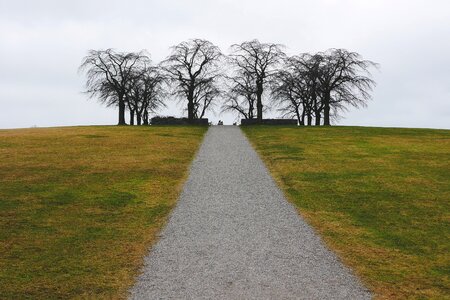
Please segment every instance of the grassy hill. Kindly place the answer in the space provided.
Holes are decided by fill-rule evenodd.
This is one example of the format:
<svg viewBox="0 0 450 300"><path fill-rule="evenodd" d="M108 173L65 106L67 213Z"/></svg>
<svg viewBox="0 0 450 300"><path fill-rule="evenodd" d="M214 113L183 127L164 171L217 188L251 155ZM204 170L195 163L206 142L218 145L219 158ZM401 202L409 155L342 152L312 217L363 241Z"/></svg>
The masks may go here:
<svg viewBox="0 0 450 300"><path fill-rule="evenodd" d="M0 298L123 298L142 264L142 260L174 205L190 164L206 129L198 127L94 127L0 130ZM243 129L263 158L280 186L299 211L321 234L326 242L365 282L381 298L447 298L450 292L450 235L450 130L440 130L347 127L305 128L253 126Z"/></svg>
<svg viewBox="0 0 450 300"><path fill-rule="evenodd" d="M330 248L334 249L345 263L354 269L379 298L448 299L450 292L450 134L450 130L404 129L350 127L308 128L254 126L243 129L288 197L300 212L321 234Z"/></svg>
<svg viewBox="0 0 450 300"><path fill-rule="evenodd" d="M207 128L193 127L105 127L99 126L38 129L0 130L0 298L22 299L27 298L123 298L142 264L143 258L174 204L187 173L188 167Z"/></svg>

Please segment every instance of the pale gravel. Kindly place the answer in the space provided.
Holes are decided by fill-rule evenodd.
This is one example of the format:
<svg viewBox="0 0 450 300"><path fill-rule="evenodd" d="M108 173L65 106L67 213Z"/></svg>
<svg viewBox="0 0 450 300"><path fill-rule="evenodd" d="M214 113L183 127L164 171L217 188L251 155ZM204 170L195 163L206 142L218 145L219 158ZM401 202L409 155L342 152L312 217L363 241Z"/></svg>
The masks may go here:
<svg viewBox="0 0 450 300"><path fill-rule="evenodd" d="M262 162L238 127L234 126L213 126L208 131L198 154L191 167L190 174L177 204L159 240L145 259L145 265L135 285L130 291L130 299L371 299L370 293L324 244L315 232L298 214L296 210L286 199L273 180Z"/></svg>

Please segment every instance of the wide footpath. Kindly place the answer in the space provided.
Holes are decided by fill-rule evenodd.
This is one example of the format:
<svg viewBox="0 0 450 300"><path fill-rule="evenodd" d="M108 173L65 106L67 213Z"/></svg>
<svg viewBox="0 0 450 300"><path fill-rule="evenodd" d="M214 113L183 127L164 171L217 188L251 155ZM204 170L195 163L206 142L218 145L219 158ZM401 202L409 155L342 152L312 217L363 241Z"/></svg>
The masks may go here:
<svg viewBox="0 0 450 300"><path fill-rule="evenodd" d="M234 126L213 126L209 130L194 162L178 203L161 235L160 239L145 259L145 265L135 285L130 291L130 299L197 299L201 298L228 299L370 299L371 295L351 273L323 243L309 225L301 218L276 185L262 162L238 127Z"/></svg>

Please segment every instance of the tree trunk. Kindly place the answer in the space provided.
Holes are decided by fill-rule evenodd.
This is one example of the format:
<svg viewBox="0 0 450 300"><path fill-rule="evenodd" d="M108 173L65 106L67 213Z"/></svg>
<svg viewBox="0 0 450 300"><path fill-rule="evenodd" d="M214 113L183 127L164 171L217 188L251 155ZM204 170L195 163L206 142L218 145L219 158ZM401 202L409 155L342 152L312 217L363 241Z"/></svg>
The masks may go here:
<svg viewBox="0 0 450 300"><path fill-rule="evenodd" d="M303 123L302 118L300 114L298 109L296 109L296 114L298 122L301 126L302 124L303 126L302 121Z"/></svg>
<svg viewBox="0 0 450 300"><path fill-rule="evenodd" d="M323 124L324 126L328 126L332 125L330 123L330 107L329 105L325 105L324 108L324 120Z"/></svg>
<svg viewBox="0 0 450 300"><path fill-rule="evenodd" d="M130 109L130 125L134 125L134 110Z"/></svg>
<svg viewBox="0 0 450 300"><path fill-rule="evenodd" d="M307 116L307 120L308 126L312 126L312 116L311 112L308 112Z"/></svg>
<svg viewBox="0 0 450 300"><path fill-rule="evenodd" d="M253 105L251 104L249 104L249 108L248 113L246 117L246 119L253 119L254 117L253 113L254 109Z"/></svg>
<svg viewBox="0 0 450 300"><path fill-rule="evenodd" d="M142 118L141 113L138 112L136 115L137 123L137 125L141 125L142 123Z"/></svg>
<svg viewBox="0 0 450 300"><path fill-rule="evenodd" d="M188 95L187 99L188 101L188 119L191 120L195 119L194 110L194 88L192 87L193 83L192 81L191 86Z"/></svg>
<svg viewBox="0 0 450 300"><path fill-rule="evenodd" d="M126 125L125 118L125 102L123 98L123 96L119 96L119 102L118 104L119 108L118 125Z"/></svg>
<svg viewBox="0 0 450 300"><path fill-rule="evenodd" d="M330 126L330 95L331 94L327 93L324 98L324 120L323 125L326 126Z"/></svg>
<svg viewBox="0 0 450 300"><path fill-rule="evenodd" d="M261 98L260 94L258 97L257 110L257 120L261 122L263 118L263 107L261 99Z"/></svg>
<svg viewBox="0 0 450 300"><path fill-rule="evenodd" d="M302 103L302 108L301 123L300 125L303 126L305 126L306 123L305 122L306 117L308 109L306 105L304 104L306 103Z"/></svg>
<svg viewBox="0 0 450 300"><path fill-rule="evenodd" d="M257 120L260 122L262 122L263 116L263 108L262 99L263 87L261 83L257 82Z"/></svg>
<svg viewBox="0 0 450 300"><path fill-rule="evenodd" d="M149 111L144 111L143 124L145 125L149 125L148 112Z"/></svg>
<svg viewBox="0 0 450 300"><path fill-rule="evenodd" d="M194 108L193 101L189 100L188 103L188 118L189 120L193 120L195 118L194 113Z"/></svg>
<svg viewBox="0 0 450 300"><path fill-rule="evenodd" d="M321 115L320 111L316 111L315 114L315 126L320 126L321 120Z"/></svg>

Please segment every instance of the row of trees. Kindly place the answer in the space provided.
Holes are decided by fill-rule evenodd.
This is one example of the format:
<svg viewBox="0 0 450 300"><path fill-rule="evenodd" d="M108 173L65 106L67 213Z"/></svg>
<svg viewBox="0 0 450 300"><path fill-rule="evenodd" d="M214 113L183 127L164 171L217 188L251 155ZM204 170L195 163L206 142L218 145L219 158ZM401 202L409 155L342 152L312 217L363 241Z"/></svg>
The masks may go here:
<svg viewBox="0 0 450 300"><path fill-rule="evenodd" d="M330 125L333 118L337 118L349 106L360 107L366 105L375 83L371 78L370 68L377 66L373 62L362 59L359 54L342 49L333 49L313 54L306 53L289 57L284 53L282 44L263 43L254 40L232 45L229 56L224 55L217 46L206 40L194 39L179 44L171 48L171 54L157 66L153 65L148 54L144 51L137 53L120 53L111 49L97 51L92 49L83 60L80 69L87 74L86 91L91 97L97 97L103 104L119 107L119 125L125 125L125 111L129 110L131 123L148 124L148 115L165 106L165 100L171 96L186 102L187 118L191 120L204 117L206 112L221 102L221 111L232 111L242 118L263 120L263 113L270 109L275 109L281 113L283 117L296 117L300 125Z"/></svg>

